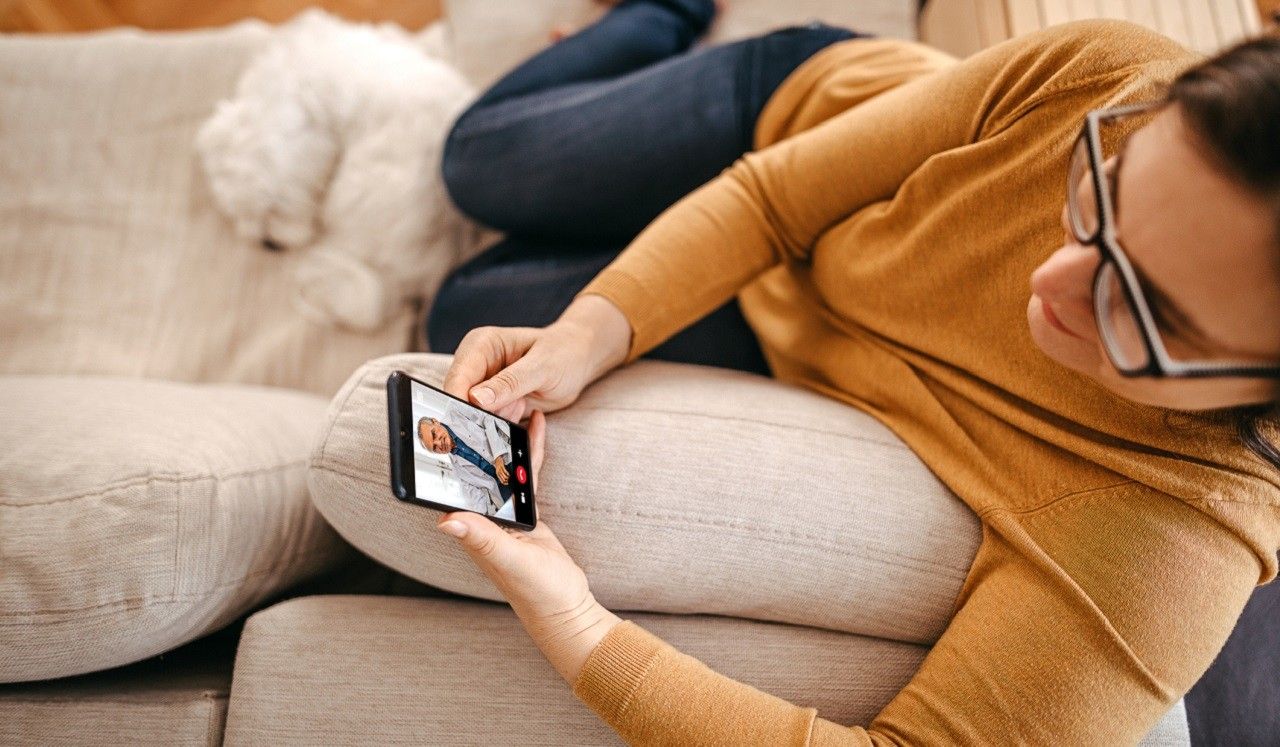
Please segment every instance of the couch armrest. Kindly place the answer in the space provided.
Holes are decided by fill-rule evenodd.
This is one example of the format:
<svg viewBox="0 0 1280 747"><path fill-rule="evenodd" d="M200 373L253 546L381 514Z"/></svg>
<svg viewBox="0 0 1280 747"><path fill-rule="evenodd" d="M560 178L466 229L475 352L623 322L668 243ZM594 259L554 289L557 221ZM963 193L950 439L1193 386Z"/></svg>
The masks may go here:
<svg viewBox="0 0 1280 747"><path fill-rule="evenodd" d="M763 377L709 367L642 361L614 372L588 389L577 403L548 417L547 456L536 497L540 514L587 573L597 598L610 609L719 614L801 624L918 643L931 643L944 629L981 537L978 520L897 437L869 416L837 401ZM310 481L314 502L337 530L368 555L421 582L471 596L499 599L497 592L452 539L435 530L437 511L396 500L389 491L385 380L398 368L438 384L451 360L445 355L407 354L374 360L355 373L336 397L312 455Z"/></svg>

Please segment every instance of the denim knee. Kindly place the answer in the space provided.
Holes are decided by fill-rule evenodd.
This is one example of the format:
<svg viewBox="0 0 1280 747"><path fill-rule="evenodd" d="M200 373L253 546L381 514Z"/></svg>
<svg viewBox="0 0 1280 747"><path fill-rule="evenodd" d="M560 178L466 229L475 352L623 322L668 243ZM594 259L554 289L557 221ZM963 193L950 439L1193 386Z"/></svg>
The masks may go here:
<svg viewBox="0 0 1280 747"><path fill-rule="evenodd" d="M680 16L689 26L692 33L697 36L706 31L716 15L716 9L714 0L648 0L664 7Z"/></svg>
<svg viewBox="0 0 1280 747"><path fill-rule="evenodd" d="M482 223L488 223L480 214L485 212L483 203L485 199L484 179L478 178L477 171L480 166L464 154L456 136L459 123L455 123L446 139L441 159L441 175L448 194L455 206L469 217ZM467 115L464 113L459 122Z"/></svg>

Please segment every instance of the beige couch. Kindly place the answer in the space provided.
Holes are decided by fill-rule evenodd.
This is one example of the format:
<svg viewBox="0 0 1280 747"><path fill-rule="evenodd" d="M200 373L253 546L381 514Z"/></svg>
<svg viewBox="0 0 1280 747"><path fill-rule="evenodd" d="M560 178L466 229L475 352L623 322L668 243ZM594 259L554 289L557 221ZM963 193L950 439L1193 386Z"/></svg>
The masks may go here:
<svg viewBox="0 0 1280 747"><path fill-rule="evenodd" d="M618 739L574 699L528 641L485 579L431 528L433 512L395 502L386 486L382 384L392 367L439 379L448 358L413 354L421 306L407 305L381 329L364 335L318 325L295 312L284 290L292 258L239 242L212 206L192 149L192 134L272 31L259 23L206 32L146 34L125 30L84 36L0 38L0 683L0 744L239 744L243 743L612 744ZM540 508L591 578L599 599L722 671L847 723L866 723L907 682L945 626L979 540L978 521L893 435L869 417L808 392L740 373L642 361L599 382L573 408L553 416ZM449 4L449 33L458 65L482 84L541 43L550 24L590 17L587 0L460 0ZM715 32L724 39L814 17L895 36L914 33L914 0L739 0ZM808 469L782 466L756 436L765 428L817 455ZM1180 701L1147 737L1146 744L1188 744L1187 723Z"/></svg>

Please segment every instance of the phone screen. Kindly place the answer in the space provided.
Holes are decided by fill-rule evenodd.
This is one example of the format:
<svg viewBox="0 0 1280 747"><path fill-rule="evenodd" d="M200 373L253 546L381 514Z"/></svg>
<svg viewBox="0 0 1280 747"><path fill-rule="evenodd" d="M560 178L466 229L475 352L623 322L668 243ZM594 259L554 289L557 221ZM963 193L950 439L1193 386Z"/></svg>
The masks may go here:
<svg viewBox="0 0 1280 747"><path fill-rule="evenodd" d="M449 508L469 510L500 520L530 527L535 523L528 435L526 430L403 374L392 378L392 384L399 377L396 399L401 400L407 390L408 408L403 401L398 402L401 439L399 477L404 489L419 501Z"/></svg>

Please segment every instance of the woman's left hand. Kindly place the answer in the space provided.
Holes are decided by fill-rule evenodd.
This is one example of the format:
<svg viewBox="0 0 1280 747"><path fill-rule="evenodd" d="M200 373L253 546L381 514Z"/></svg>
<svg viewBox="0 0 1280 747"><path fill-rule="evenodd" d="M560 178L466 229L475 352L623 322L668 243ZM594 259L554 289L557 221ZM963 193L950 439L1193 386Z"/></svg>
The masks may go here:
<svg viewBox="0 0 1280 747"><path fill-rule="evenodd" d="M457 538L470 557L501 592L545 656L570 685L574 683L583 665L596 646L620 619L598 604L589 589L585 574L566 552L544 521L531 532L503 528L482 515L471 512L452 512L441 517L438 528ZM536 410L530 420L530 446L533 484L536 496L538 476L543 459L545 436L545 416Z"/></svg>

